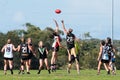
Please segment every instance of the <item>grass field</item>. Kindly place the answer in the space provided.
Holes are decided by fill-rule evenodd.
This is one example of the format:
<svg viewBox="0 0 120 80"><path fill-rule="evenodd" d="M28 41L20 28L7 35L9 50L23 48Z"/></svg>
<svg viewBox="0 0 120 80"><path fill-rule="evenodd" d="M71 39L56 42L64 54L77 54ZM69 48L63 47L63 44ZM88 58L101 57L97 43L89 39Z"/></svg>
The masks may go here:
<svg viewBox="0 0 120 80"><path fill-rule="evenodd" d="M66 70L56 70L58 71L50 74L48 74L47 70L43 70L41 73L41 74L38 75L37 72L37 70L33 70L29 71L31 72L31 74L27 74L21 75L23 74L18 75L18 70L15 70L13 75L10 74L10 71L7 72L7 75L4 75L2 69L0 72L0 80L120 80L120 71L117 71L117 75L108 75L107 76L106 71L101 71L101 74L100 75L96 75L97 71L95 70L81 70L80 74L78 75L76 72L76 70L72 70L70 74L67 74Z"/></svg>

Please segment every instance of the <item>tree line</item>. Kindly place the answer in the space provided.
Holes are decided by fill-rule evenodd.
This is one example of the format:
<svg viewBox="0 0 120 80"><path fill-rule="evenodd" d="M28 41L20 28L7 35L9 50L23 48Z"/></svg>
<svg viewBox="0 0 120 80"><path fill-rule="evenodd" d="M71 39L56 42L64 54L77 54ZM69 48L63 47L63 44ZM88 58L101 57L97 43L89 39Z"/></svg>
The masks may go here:
<svg viewBox="0 0 120 80"><path fill-rule="evenodd" d="M26 38L30 37L31 39L32 37L33 45L37 51L38 43L41 39L42 40L47 48L48 48L49 51L48 58L50 64L51 55L52 55L51 47L53 40L52 36L51 35L53 32L55 30L50 27L47 27L43 30L42 30L38 27L29 23L26 23L25 26L28 29L24 30L23 29L17 30L13 30L9 31L6 33L4 33L0 32L0 49L2 48L4 44L6 44L7 39L9 38L13 41L12 42L15 46L16 48L20 43L20 38L24 36ZM85 38L80 40L79 45L80 43L80 53L79 51L80 67L82 69L97 69L97 63L98 65L97 58L99 51L100 43L100 39L93 38L91 37L89 32L88 32L84 34L85 36ZM57 68L60 69L66 69L67 63L68 63L67 54L67 50L63 48L60 48L60 51L58 53ZM120 45L120 40L114 40L114 45L116 49L116 63L117 69L120 69L120 53L119 49ZM20 53L16 52L14 52L14 69L19 69L20 65ZM34 57L32 58L31 69L38 69L39 64L38 59L38 55L37 53L37 57ZM0 56L0 69L3 69L3 53L1 53ZM61 45L66 46L66 41L64 37L62 37ZM59 32L61 36L64 35L63 31L59 30ZM75 68L75 65L73 65L74 67L72 68Z"/></svg>

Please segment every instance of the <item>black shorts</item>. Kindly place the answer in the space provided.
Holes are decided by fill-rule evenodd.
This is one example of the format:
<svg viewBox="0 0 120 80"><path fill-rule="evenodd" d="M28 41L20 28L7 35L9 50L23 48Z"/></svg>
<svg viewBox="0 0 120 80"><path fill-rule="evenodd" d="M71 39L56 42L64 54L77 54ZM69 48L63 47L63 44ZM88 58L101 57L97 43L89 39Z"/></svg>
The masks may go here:
<svg viewBox="0 0 120 80"><path fill-rule="evenodd" d="M75 62L75 60L76 58L79 63L79 56L77 55L75 59L74 55L71 55L71 60L69 62L70 64Z"/></svg>
<svg viewBox="0 0 120 80"><path fill-rule="evenodd" d="M21 56L21 59L24 60L29 60L29 56Z"/></svg>
<svg viewBox="0 0 120 80"><path fill-rule="evenodd" d="M67 44L67 49L70 50L75 47L75 46L71 44L71 45L69 44L68 46Z"/></svg>
<svg viewBox="0 0 120 80"><path fill-rule="evenodd" d="M11 60L12 62L13 58L8 58L4 57L4 60Z"/></svg>
<svg viewBox="0 0 120 80"><path fill-rule="evenodd" d="M101 62L104 63L109 63L111 61L107 60L103 60L102 58Z"/></svg>
<svg viewBox="0 0 120 80"><path fill-rule="evenodd" d="M31 52L28 57L30 60L33 56L33 54Z"/></svg>
<svg viewBox="0 0 120 80"><path fill-rule="evenodd" d="M43 58L38 58L44 60L48 57L41 57Z"/></svg>
<svg viewBox="0 0 120 80"><path fill-rule="evenodd" d="M47 57L46 53L45 55L41 55L40 54L39 59L45 60L43 59L47 58Z"/></svg>
<svg viewBox="0 0 120 80"><path fill-rule="evenodd" d="M60 51L59 50L59 46L57 47L52 47L52 50L56 52Z"/></svg>

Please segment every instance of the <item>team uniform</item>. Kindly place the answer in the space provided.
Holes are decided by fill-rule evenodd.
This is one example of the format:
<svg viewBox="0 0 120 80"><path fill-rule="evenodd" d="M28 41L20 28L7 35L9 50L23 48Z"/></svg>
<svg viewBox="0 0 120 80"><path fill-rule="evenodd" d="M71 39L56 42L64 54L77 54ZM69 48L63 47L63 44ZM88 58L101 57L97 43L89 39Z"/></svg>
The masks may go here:
<svg viewBox="0 0 120 80"><path fill-rule="evenodd" d="M47 58L47 56L46 47L42 46L44 47L39 47L38 49L39 55L39 59L42 59L43 60Z"/></svg>
<svg viewBox="0 0 120 80"><path fill-rule="evenodd" d="M67 47L68 51L69 50L75 47L74 41L75 37L75 35L71 33L70 33L69 34L68 33L66 37Z"/></svg>
<svg viewBox="0 0 120 80"><path fill-rule="evenodd" d="M111 55L111 59L110 62L115 63L115 55L112 51Z"/></svg>
<svg viewBox="0 0 120 80"><path fill-rule="evenodd" d="M20 49L21 59L24 60L29 60L29 56L30 54L29 53L28 44L23 43L20 45Z"/></svg>
<svg viewBox="0 0 120 80"><path fill-rule="evenodd" d="M29 58L30 60L33 56L33 55L32 51L28 49L29 55L28 59ZM32 46L32 44L29 45Z"/></svg>
<svg viewBox="0 0 120 80"><path fill-rule="evenodd" d="M66 39L67 45L67 49L70 50L73 48L75 48L75 44L74 39L75 39L75 35L71 33L69 33L68 35L67 33ZM76 56L76 57L73 55L71 55L71 61L70 59L69 63L73 63L75 60L76 58L78 62L79 60L79 56Z"/></svg>
<svg viewBox="0 0 120 80"><path fill-rule="evenodd" d="M75 47L76 57L73 55L71 55L71 61L70 59L69 63L74 63L76 58L79 63L79 47L78 43L75 43Z"/></svg>
<svg viewBox="0 0 120 80"><path fill-rule="evenodd" d="M14 45L12 44L6 44L4 48L4 52L5 50L4 55L4 60L10 60L12 64L13 60L13 49ZM9 65L11 73L12 75L13 73L13 65L9 63ZM7 71L7 67L4 66L4 70L5 76L7 74L6 71ZM7 65L7 63L4 64ZM10 65L11 65L12 66L10 66Z"/></svg>
<svg viewBox="0 0 120 80"><path fill-rule="evenodd" d="M59 45L57 39L60 40L60 36L54 36L54 41L52 45L52 47L53 51L54 51L58 52L59 50Z"/></svg>
<svg viewBox="0 0 120 80"><path fill-rule="evenodd" d="M100 60L104 63L109 63L111 61L112 57L111 58L112 50L112 45L108 44L104 45L106 46L103 46L102 56L102 60Z"/></svg>
<svg viewBox="0 0 120 80"><path fill-rule="evenodd" d="M13 60L13 44L7 44L5 48L4 57L5 60Z"/></svg>

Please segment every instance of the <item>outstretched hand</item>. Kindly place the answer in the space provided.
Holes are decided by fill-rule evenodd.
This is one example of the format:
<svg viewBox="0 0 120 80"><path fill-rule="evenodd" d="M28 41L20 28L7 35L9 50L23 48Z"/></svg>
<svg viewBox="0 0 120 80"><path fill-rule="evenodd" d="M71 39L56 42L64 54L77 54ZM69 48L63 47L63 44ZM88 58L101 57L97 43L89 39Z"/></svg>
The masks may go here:
<svg viewBox="0 0 120 80"><path fill-rule="evenodd" d="M61 20L62 23L64 23L64 20Z"/></svg>

